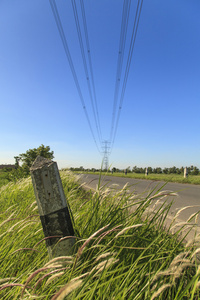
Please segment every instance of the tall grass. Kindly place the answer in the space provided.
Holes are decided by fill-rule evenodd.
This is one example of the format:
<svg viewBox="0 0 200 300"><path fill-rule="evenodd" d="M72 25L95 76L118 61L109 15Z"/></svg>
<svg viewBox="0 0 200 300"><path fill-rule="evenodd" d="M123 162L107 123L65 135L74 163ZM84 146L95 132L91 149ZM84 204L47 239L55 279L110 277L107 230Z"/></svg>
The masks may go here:
<svg viewBox="0 0 200 300"><path fill-rule="evenodd" d="M0 187L8 183L9 181L7 173L2 171L1 169L0 172Z"/></svg>
<svg viewBox="0 0 200 300"><path fill-rule="evenodd" d="M187 245L183 243L184 235L180 238L180 230L172 235L169 230L164 230L164 222L170 207L166 204L158 206L153 215L147 213L149 206L159 203L159 199L168 195L159 191L148 195L144 200L142 195L127 194L127 187L119 191L111 191L105 186L100 189L100 183L95 193L86 192L79 186L73 174L66 171L61 173L65 193L71 208L75 230L77 238L73 256L63 256L49 261L30 177L15 183L11 183L0 188L0 235L1 239L0 248L0 299L10 299L107 299L199 299L200 269L196 261L199 250L194 243Z"/></svg>

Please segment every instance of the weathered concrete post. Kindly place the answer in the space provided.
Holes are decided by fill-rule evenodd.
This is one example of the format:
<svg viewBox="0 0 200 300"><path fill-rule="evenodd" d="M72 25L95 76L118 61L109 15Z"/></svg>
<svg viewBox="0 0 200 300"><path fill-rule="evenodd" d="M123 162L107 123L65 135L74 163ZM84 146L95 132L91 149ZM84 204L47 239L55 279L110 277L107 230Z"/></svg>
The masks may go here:
<svg viewBox="0 0 200 300"><path fill-rule="evenodd" d="M53 237L46 239L47 247L50 259L55 257L72 254L73 250L73 246L75 242L75 238L67 238L62 241L58 242L60 238L67 236L74 236L74 231L69 212L60 177L57 165L57 163L45 158L38 156L34 162L30 169L35 194L39 212L40 217L45 237Z"/></svg>
<svg viewBox="0 0 200 300"><path fill-rule="evenodd" d="M184 178L187 178L188 176L188 170L186 166L184 169Z"/></svg>
<svg viewBox="0 0 200 300"><path fill-rule="evenodd" d="M148 176L148 168L146 168L145 171L145 176Z"/></svg>

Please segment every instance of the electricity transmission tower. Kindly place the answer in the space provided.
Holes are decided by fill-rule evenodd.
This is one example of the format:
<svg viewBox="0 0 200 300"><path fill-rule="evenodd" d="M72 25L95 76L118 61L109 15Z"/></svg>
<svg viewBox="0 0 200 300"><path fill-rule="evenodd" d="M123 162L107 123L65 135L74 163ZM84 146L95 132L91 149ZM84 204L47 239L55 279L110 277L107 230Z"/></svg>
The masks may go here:
<svg viewBox="0 0 200 300"><path fill-rule="evenodd" d="M106 140L102 142L103 146L103 148L102 146L104 156L103 159L103 169L104 169L108 170L109 164L109 157L110 151L109 153L110 147L110 142L107 140Z"/></svg>

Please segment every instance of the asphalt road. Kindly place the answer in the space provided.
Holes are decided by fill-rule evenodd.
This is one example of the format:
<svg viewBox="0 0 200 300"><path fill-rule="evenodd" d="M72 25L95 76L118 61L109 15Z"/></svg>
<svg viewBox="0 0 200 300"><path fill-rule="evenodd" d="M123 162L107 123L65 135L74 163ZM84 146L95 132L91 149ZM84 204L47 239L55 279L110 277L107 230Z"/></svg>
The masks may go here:
<svg viewBox="0 0 200 300"><path fill-rule="evenodd" d="M176 223L182 222L186 222L191 215L197 212L200 212L200 186L198 185L185 184L175 183L167 183L162 190L169 191L177 193L177 196L170 197L166 200L169 202L174 201L170 210L167 222L169 226L171 221L179 209L186 207L188 207L181 212L176 220ZM103 176L101 179L101 186L113 188L122 189L124 185L128 183L128 191L133 193L143 195L140 197L145 197L148 193L154 189L154 193L166 183L159 181L144 180L128 178L121 177L107 176ZM91 174L83 174L80 179L80 182L85 184L83 186L90 189L96 190L99 180L99 175ZM196 226L196 232L200 234L200 219L198 216L198 226ZM190 234L188 239L191 239L194 235L194 231Z"/></svg>

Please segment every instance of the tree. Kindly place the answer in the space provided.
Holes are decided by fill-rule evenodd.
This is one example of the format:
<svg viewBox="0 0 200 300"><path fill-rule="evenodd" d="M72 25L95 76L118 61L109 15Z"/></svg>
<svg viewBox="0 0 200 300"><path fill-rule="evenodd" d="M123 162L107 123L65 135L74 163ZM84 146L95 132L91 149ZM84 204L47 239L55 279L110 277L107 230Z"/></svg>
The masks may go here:
<svg viewBox="0 0 200 300"><path fill-rule="evenodd" d="M22 162L22 167L26 167L30 168L34 161L38 155L49 159L53 159L54 157L54 152L52 151L50 151L50 147L48 146L45 147L43 144L37 148L30 149L26 151L26 153L19 154L19 157Z"/></svg>
<svg viewBox="0 0 200 300"><path fill-rule="evenodd" d="M43 144L37 148L30 149L26 151L26 153L19 154L19 155L14 157L15 159L15 169L12 170L12 172L10 172L9 177L8 179L13 181L26 177L30 175L30 168L37 156L39 155L46 158L51 159L53 159L54 158L53 151L50 151L50 147L48 146L44 146ZM22 163L22 166L19 166L19 161L23 162Z"/></svg>
<svg viewBox="0 0 200 300"><path fill-rule="evenodd" d="M19 165L20 157L18 156L14 156L15 162L15 168L18 169Z"/></svg>
<svg viewBox="0 0 200 300"><path fill-rule="evenodd" d="M170 168L169 169L169 174L176 174L176 167L174 166Z"/></svg>
<svg viewBox="0 0 200 300"><path fill-rule="evenodd" d="M145 173L146 168L142 168L142 167L139 169L141 174Z"/></svg>
<svg viewBox="0 0 200 300"><path fill-rule="evenodd" d="M130 166L126 168L127 172L130 173L131 173Z"/></svg>
<svg viewBox="0 0 200 300"><path fill-rule="evenodd" d="M168 168L164 168L163 171L164 174L168 174L169 173L169 169Z"/></svg>
<svg viewBox="0 0 200 300"><path fill-rule="evenodd" d="M199 173L199 169L195 166L194 166L192 171L192 175L198 175Z"/></svg>
<svg viewBox="0 0 200 300"><path fill-rule="evenodd" d="M162 172L162 169L159 167L158 167L154 169L154 173L159 174L163 173Z"/></svg>
<svg viewBox="0 0 200 300"><path fill-rule="evenodd" d="M132 172L137 173L139 173L139 168L136 166L135 166L132 168Z"/></svg>

